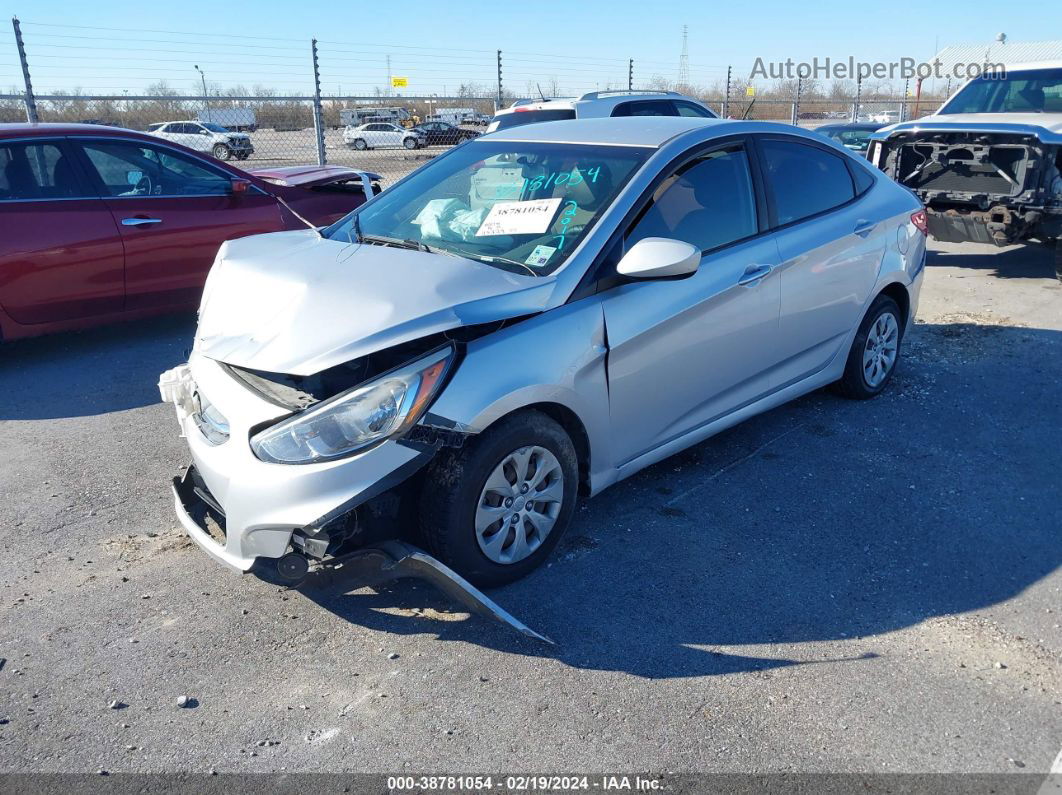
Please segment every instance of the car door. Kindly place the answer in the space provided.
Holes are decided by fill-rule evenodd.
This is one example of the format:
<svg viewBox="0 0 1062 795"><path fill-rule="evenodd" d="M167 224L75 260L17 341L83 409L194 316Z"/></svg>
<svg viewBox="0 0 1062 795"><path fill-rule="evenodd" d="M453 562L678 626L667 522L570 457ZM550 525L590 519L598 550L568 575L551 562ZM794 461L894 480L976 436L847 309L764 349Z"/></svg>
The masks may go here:
<svg viewBox="0 0 1062 795"><path fill-rule="evenodd" d="M607 364L615 462L620 466L764 395L768 391L779 313L778 252L774 238L762 233L766 227L765 210L745 142L739 140L705 152L676 168L655 190L646 208L628 231L622 245L626 249L645 236L686 240L704 251L698 271L683 279L629 281L607 289L602 296L609 351Z"/></svg>
<svg viewBox="0 0 1062 795"><path fill-rule="evenodd" d="M166 127L167 133L166 139L193 149L197 149L195 138L191 131L191 125L184 123L171 123Z"/></svg>
<svg viewBox="0 0 1062 795"><path fill-rule="evenodd" d="M0 305L15 322L26 325L62 321L121 311L124 298L123 262L124 252L119 232L108 208L86 181L66 139L31 138L20 141L0 141Z"/></svg>
<svg viewBox="0 0 1062 795"><path fill-rule="evenodd" d="M185 135L182 135L180 143L192 149L202 152L211 152L214 144L214 134L201 125L196 123L187 123L183 125Z"/></svg>
<svg viewBox="0 0 1062 795"><path fill-rule="evenodd" d="M126 308L130 309L193 306L198 302L205 278L222 241L285 228L276 199L252 186L240 193L234 193L232 180L239 177L209 162L168 147L137 140L95 137L78 139L86 170L90 171L120 231L125 249Z"/></svg>
<svg viewBox="0 0 1062 795"><path fill-rule="evenodd" d="M823 145L790 136L771 136L758 139L772 218L781 257L779 271L781 290L778 348L782 361L775 375L775 386L781 388L821 370L838 354L850 331L860 322L864 306L875 283L885 249L886 228L865 192L857 191L848 158ZM865 189L874 182L870 180L863 183Z"/></svg>
<svg viewBox="0 0 1062 795"><path fill-rule="evenodd" d="M381 124L382 134L386 143L385 145L389 147L401 147L404 136L404 130L392 124Z"/></svg>

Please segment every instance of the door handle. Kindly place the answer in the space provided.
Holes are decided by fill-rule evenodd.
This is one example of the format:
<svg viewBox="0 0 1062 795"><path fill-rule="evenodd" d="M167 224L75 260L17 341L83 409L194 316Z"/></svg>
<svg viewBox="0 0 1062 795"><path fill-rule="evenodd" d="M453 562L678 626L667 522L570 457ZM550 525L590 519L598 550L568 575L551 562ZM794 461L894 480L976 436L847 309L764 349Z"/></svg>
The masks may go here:
<svg viewBox="0 0 1062 795"><path fill-rule="evenodd" d="M137 226L157 224L162 222L162 219L152 218L144 218L134 217L132 218L126 218L121 221L122 225L127 226Z"/></svg>
<svg viewBox="0 0 1062 795"><path fill-rule="evenodd" d="M870 232L876 225L875 222L863 219L859 219L856 223L854 230L853 229L854 234L864 236Z"/></svg>
<svg viewBox="0 0 1062 795"><path fill-rule="evenodd" d="M754 264L748 266L743 274L738 280L738 284L748 286L757 283L772 272L774 266L770 264Z"/></svg>

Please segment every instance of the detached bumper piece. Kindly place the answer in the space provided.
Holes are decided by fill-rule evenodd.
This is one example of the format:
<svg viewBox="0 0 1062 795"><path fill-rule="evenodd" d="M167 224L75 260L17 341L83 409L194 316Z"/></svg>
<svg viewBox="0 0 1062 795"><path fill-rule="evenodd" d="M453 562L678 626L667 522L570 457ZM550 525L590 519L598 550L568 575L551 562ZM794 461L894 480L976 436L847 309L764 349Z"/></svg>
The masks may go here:
<svg viewBox="0 0 1062 795"><path fill-rule="evenodd" d="M276 561L289 585L295 586L309 568L324 569L342 569L352 572L368 587L403 578L416 578L429 582L448 596L475 613L508 626L529 638L552 644L552 640L528 627L443 563L416 547L398 540L385 540L364 548L320 561L310 561L298 552L291 552ZM194 467L190 466L182 475L173 479L173 490L178 517L191 539L216 560L240 572L246 572L254 568L257 559L240 558L227 551L225 517L224 510L210 492ZM289 558L299 558L298 573L282 570L293 563Z"/></svg>
<svg viewBox="0 0 1062 795"><path fill-rule="evenodd" d="M425 580L453 599L480 615L506 625L527 637L550 644L554 643L551 639L535 631L509 613L474 586L440 561L416 547L401 541L393 540L331 559L322 564L322 568L341 568L352 571L368 585L375 585L394 580L410 577Z"/></svg>

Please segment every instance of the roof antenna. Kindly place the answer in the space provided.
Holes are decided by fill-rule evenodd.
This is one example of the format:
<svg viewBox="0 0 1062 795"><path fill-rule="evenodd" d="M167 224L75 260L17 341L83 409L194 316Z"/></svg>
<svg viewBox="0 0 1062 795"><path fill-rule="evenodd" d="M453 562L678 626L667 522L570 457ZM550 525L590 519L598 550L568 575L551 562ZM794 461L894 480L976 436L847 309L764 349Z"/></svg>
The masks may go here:
<svg viewBox="0 0 1062 795"><path fill-rule="evenodd" d="M541 100L543 101L547 101L543 91L542 90L539 83L536 82L536 87L540 95Z"/></svg>

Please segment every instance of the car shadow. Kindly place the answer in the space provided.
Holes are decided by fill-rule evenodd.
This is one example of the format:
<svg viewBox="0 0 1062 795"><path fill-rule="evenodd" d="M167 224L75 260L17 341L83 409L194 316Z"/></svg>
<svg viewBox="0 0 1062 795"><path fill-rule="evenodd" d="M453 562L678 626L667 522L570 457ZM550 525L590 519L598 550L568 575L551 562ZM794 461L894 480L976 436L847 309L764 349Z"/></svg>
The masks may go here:
<svg viewBox="0 0 1062 795"><path fill-rule="evenodd" d="M943 250L938 248L928 250L926 267L950 267L991 271L993 276L1000 278L1055 278L1054 251L1052 247L1034 244L1024 245L1016 245L1001 249L989 244L978 245L970 243L961 251Z"/></svg>
<svg viewBox="0 0 1062 795"><path fill-rule="evenodd" d="M159 373L186 360L194 335L196 317L194 311L77 332L63 333L0 343L0 420L29 420L87 416L132 409L160 401L157 383Z"/></svg>
<svg viewBox="0 0 1062 795"><path fill-rule="evenodd" d="M1062 467L1062 426L1057 421L1057 373L1062 363L1062 332L968 324L919 325L889 391L873 401L851 403L822 390L746 422L581 503L571 528L548 565L513 585L489 593L508 611L558 644L541 644L463 610L427 584L409 580L371 589L338 572L312 577L299 590L305 597L348 622L399 635L426 634L515 654L552 658L576 668L616 671L651 679L729 674L811 664L872 664L883 650L876 637L929 619L985 609L1017 595L1062 565L1057 475ZM1021 403L1015 401L1014 384L1021 383Z"/></svg>

